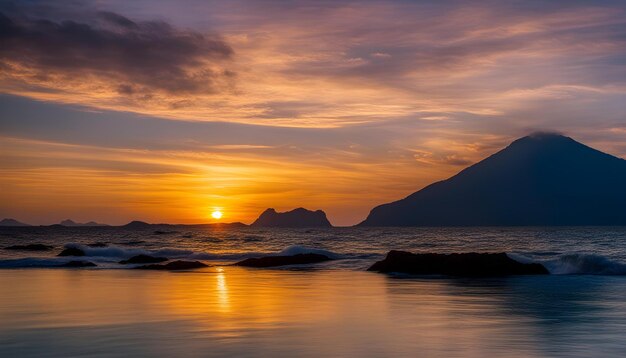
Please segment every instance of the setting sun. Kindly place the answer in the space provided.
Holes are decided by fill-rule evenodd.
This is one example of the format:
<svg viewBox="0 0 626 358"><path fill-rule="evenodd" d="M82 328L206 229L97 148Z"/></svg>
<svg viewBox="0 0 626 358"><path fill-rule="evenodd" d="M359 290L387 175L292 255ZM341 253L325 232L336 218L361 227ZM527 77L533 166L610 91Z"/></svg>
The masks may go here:
<svg viewBox="0 0 626 358"><path fill-rule="evenodd" d="M216 210L212 212L211 215L214 219L220 219L222 216L223 215L221 211L217 210Z"/></svg>

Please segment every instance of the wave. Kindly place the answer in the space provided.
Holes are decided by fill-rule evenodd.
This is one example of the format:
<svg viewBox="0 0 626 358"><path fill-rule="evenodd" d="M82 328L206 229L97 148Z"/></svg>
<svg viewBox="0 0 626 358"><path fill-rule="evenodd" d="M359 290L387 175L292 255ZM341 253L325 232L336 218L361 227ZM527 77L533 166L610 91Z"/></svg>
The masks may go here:
<svg viewBox="0 0 626 358"><path fill-rule="evenodd" d="M330 251L322 249L313 248L305 246L296 245L292 245L287 247L278 253L276 254L279 256L290 256L300 254L315 254L324 255L332 259L337 259L342 258L345 256L340 254Z"/></svg>
<svg viewBox="0 0 626 358"><path fill-rule="evenodd" d="M70 243L63 246L66 248L76 248L82 250L87 257L119 258L128 258L141 254L155 256L162 256L170 258L183 258L191 255L195 252L188 250L166 248L155 250L151 250L135 248L124 248L113 246L101 247L90 247L82 244L74 243Z"/></svg>
<svg viewBox="0 0 626 358"><path fill-rule="evenodd" d="M190 250L167 248L152 250L136 248L123 248L114 246L102 247L90 247L82 244L74 243L70 243L63 246L66 248L76 248L82 250L87 257L118 258L127 258L141 254L155 256L160 256L170 258L184 258L202 260L234 260L262 256L287 256L310 253L325 255L333 259L340 259L351 255L343 255L327 250L297 245L292 245L285 248L278 252L250 252L228 253L218 253L196 252Z"/></svg>
<svg viewBox="0 0 626 358"><path fill-rule="evenodd" d="M94 262L100 267L113 268L132 267L127 265L118 265L120 260L143 254L171 259L179 259L209 261L234 262L250 258L266 256L287 256L311 253L324 255L337 260L361 260L377 258L383 255L371 253L351 253L343 254L319 248L297 245L288 246L279 251L271 252L236 252L214 253L171 248L154 249L134 248L112 246L102 247L92 247L78 243L68 243L63 247L81 249L86 256L76 257L52 257L46 258L34 257L0 260L0 268L23 268L36 267L40 268L57 267L72 260L85 260Z"/></svg>
<svg viewBox="0 0 626 358"><path fill-rule="evenodd" d="M527 263L541 263L551 274L558 275L573 275L577 274L592 275L626 275L626 264L612 260L603 256L594 254L564 254L552 259L540 260L536 260L520 254L510 253L507 255L518 262Z"/></svg>
<svg viewBox="0 0 626 358"><path fill-rule="evenodd" d="M300 254L314 253L324 255L334 259L350 258L353 255L346 255L337 253L327 250L297 245L291 245L278 252L250 252L228 253L213 254L211 253L202 253L200 252L192 254L187 258L201 260L224 260L228 261L233 260L239 260L256 257L267 256L290 256Z"/></svg>

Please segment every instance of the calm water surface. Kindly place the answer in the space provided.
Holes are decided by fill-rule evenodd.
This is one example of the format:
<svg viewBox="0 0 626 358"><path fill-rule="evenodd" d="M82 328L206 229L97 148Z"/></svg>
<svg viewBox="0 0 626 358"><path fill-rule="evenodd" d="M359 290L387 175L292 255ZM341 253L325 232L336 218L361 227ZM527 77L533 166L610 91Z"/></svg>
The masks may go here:
<svg viewBox="0 0 626 358"><path fill-rule="evenodd" d="M626 350L626 228L422 229L243 230L183 229L132 232L114 228L96 229L1 229L0 246L40 242L56 247L51 253L0 252L0 339L0 357L136 356L424 356L573 357L622 356ZM389 249L438 252L465 251L505 251L521 259L539 261L548 265L553 276L474 279L395 277L362 271ZM322 265L270 270L241 268L223 265L259 253L300 252L314 249L327 251L338 259ZM166 253L171 257L198 259L214 266L191 272L150 272L126 269L116 261L137 253ZM84 245L98 241L109 243L107 248L89 248L86 259L99 264L96 269L69 269L49 268L70 259L54 257L67 244Z"/></svg>

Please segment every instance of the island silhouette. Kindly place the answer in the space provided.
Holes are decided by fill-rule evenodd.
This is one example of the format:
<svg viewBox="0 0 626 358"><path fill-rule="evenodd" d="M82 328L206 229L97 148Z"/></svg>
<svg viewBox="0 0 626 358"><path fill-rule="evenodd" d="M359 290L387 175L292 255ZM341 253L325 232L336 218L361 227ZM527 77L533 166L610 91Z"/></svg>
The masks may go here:
<svg viewBox="0 0 626 358"><path fill-rule="evenodd" d="M328 220L324 211L320 210L312 211L301 207L290 211L284 212L276 212L276 210L272 208L267 209L250 225L253 227L332 227L331 223Z"/></svg>
<svg viewBox="0 0 626 358"><path fill-rule="evenodd" d="M568 137L553 133L536 133L514 141L504 149L465 169L449 179L434 183L400 200L375 207L359 226L533 226L626 225L626 161L591 148Z"/></svg>

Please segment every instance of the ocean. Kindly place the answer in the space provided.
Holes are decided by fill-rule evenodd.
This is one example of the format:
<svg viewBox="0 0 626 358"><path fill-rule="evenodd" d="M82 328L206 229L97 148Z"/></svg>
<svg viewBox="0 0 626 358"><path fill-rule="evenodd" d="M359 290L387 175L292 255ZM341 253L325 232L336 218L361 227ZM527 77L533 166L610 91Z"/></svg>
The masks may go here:
<svg viewBox="0 0 626 358"><path fill-rule="evenodd" d="M1 227L0 247L38 243L55 247L45 252L0 250L0 357L82 357L173 356L196 357L228 356L249 357L339 356L380 357L384 356L503 357L621 357L626 350L626 227L476 228L377 228L283 229L170 227L130 230L117 227L39 227L17 228ZM514 260L543 263L552 275L485 278L422 277L373 273L365 270L392 249L416 252L505 252ZM318 264L265 269L234 267L229 264L251 256L320 252L336 259ZM210 267L191 271L173 272L135 270L117 262L138 254L202 261ZM92 261L96 268L62 268L54 267L75 259ZM55 256L67 246L83 249L87 256L78 258ZM95 243L105 243L107 247L90 247Z"/></svg>

